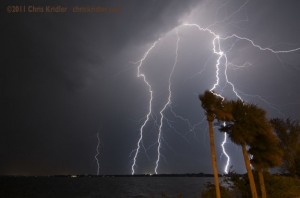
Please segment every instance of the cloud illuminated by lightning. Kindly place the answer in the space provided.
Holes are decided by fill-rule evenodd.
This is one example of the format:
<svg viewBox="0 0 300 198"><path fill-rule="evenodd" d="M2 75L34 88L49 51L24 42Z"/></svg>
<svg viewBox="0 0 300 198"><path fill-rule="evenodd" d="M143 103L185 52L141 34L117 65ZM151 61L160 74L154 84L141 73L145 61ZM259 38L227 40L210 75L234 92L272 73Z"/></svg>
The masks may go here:
<svg viewBox="0 0 300 198"><path fill-rule="evenodd" d="M229 35L231 36L221 37L209 28L203 28L197 24L191 24L185 23L187 24L183 24L183 26L193 26L197 28L201 31L209 32L214 37L213 40L213 52L218 55L218 57L216 65L216 81L212 88L210 90L211 92L215 90L218 85L219 87L219 79L220 79L219 75L221 60L223 57L224 61L224 66L225 68L224 73L226 81L231 87L236 97L243 101L242 97L237 92L233 83L229 81L227 73L228 65L228 59L226 53L221 49L221 45L220 41L223 40L227 40L233 38L240 40L244 40L249 42L253 47L257 48L262 51L268 51L275 54L284 53L288 53L295 52L300 50L300 48L297 48L289 50L275 50L267 47L263 47L257 44L252 40L248 38L239 36L235 34ZM221 145L223 153L227 158L227 161L224 170L225 173L228 173L228 167L230 163L230 158L226 151L224 146L227 141L227 135L228 134L224 133L224 139ZM215 94L221 98L225 98L220 94Z"/></svg>
<svg viewBox="0 0 300 198"><path fill-rule="evenodd" d="M224 67L224 72L221 74L225 77L226 83L224 87L228 84L231 88L236 97L243 101L242 97L239 94L234 85L228 78L227 72L228 66L233 64L229 63L226 53L222 49L222 45L221 41L230 40L228 39L243 40L249 42L252 46L262 51L267 51L272 53L276 55L280 53L288 53L295 52L300 50L300 48L297 48L289 50L275 50L267 47L263 47L257 44L252 40L248 38L239 36L235 34L223 37L220 36L212 30L208 28L204 28L197 24L185 23L178 27L178 29L184 27L193 27L197 29L202 32L207 32L213 36L212 41L212 45L213 53L218 56L215 67L216 67L216 76L215 74L216 81L210 90L211 92L215 90L220 84L220 67ZM140 128L140 137L137 144L137 150L136 148L132 168L132 174L136 173L135 172L136 161L141 145L143 146L143 134L145 125L148 123L150 115L152 114L152 107L153 93L152 88L150 84L147 80L145 74L140 72L143 63L148 56L148 55L156 45L159 40L156 40L146 52L140 61L138 61L138 77L143 79L144 83L147 85L150 96L149 103L149 109L145 120ZM173 110L171 106L171 98L172 94L171 87L171 80L175 68L177 63L178 52L179 44L180 39L177 32L176 52L174 64L171 72L169 76L169 90L168 88L169 93L168 100L160 111L160 123L158 131L157 148L157 157L155 169L155 173L157 174L161 153L160 154L162 135L163 122L166 118L164 114L167 107L171 107L171 111L176 118L180 118L181 120L186 122L187 119L177 115ZM225 149L225 145L227 142L227 135L225 132L223 141L221 145L223 153L227 159L226 164L224 168L224 172L228 174L228 168L230 164L230 158ZM214 93L218 96L224 99L224 97L219 93ZM235 66L241 68L250 64L248 63L241 66ZM233 48L236 42L230 47ZM191 126L190 122L188 121L188 125Z"/></svg>

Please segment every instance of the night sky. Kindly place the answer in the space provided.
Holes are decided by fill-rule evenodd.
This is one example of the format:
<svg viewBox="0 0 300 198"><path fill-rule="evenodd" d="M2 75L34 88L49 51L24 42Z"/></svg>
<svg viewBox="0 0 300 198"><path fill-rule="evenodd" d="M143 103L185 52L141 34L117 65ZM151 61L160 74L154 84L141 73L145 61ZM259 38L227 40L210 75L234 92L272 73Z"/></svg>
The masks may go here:
<svg viewBox="0 0 300 198"><path fill-rule="evenodd" d="M247 1L233 0L118 0L96 1L36 1L28 0L24 1L2 0L0 9L1 41L1 85L0 174L11 175L97 174L97 166L95 158L98 132L101 140L100 147L100 174L131 174L131 168L141 126L145 120L148 109L149 95L148 88L141 78L137 78L137 63L153 43L160 38L155 48L150 52L141 69L152 86L153 92L152 114L144 130L144 147L148 150L141 148L137 161L136 173L153 173L157 154L157 140L160 111L168 98L168 79L174 62L177 36L175 29L184 23L196 23L203 27L208 27L216 33L224 37L234 34L251 39L258 45L276 50L288 50L300 47L300 2L296 0L251 0ZM172 77L172 108L165 109L165 117L162 132L162 156L158 170L159 173L212 173L207 123L198 96L212 87L216 80L216 66L217 55L213 53L212 35L207 32L201 32L191 27L181 27L177 29L180 40L178 52L178 61ZM255 104L267 110L269 119L273 117L300 119L300 95L299 90L300 76L300 50L292 53L276 54L253 47L249 42L232 39L222 42L222 50L226 52L229 63L227 72L229 80L235 85L237 91L244 100ZM74 6L100 6L109 8L118 7L118 12L87 13L7 13L7 7L12 5L38 6L63 5L70 9ZM232 159L231 164L237 172L245 172L241 148L228 142L225 148ZM225 83L223 61L220 68L220 86L215 90L230 99L236 99L231 87ZM215 140L217 149L219 173L223 173L223 168L226 161L220 146L224 136L216 130ZM171 111L190 121L183 121ZM190 130L189 124L194 126L194 130Z"/></svg>

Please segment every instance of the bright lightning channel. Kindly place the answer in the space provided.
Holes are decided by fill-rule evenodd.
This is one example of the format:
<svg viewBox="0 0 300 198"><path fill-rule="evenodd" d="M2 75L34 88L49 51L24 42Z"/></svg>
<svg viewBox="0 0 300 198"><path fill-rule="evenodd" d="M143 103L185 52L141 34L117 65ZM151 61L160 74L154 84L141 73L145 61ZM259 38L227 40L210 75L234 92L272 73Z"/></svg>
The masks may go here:
<svg viewBox="0 0 300 198"><path fill-rule="evenodd" d="M297 48L289 50L276 50L266 47L262 47L250 39L248 38L239 36L235 34L229 35L231 36L221 37L212 30L208 28L204 28L196 24L184 23L180 27L188 26L186 27L196 27L199 31L203 32L207 32L213 36L213 42L212 40L213 49L213 53L219 56L218 57L216 63L216 81L210 91L223 99L225 98L220 94L213 92L219 85L220 77L219 78L220 66L223 58L224 69L224 73L226 84L230 85L236 97L243 101L242 97L237 92L233 83L228 80L227 72L228 66L232 63L229 63L226 53L221 49L221 41L236 38L234 39L243 40L249 42L253 47L257 48L262 51L268 51L275 54L284 53L288 53L295 52L300 50L300 48ZM153 93L152 88L146 78L145 74L141 73L140 70L142 66L144 61L148 56L148 55L155 46L160 39L157 39L146 52L140 61L138 61L138 73L137 77L142 78L144 82L147 86L150 94L149 106L149 110L146 116L146 119L140 128L140 137L137 144L137 150L136 148L132 168L132 176L135 172L136 162L137 158L141 145L143 145L142 141L143 137L143 130L145 126L149 120L149 118L152 113L152 105ZM155 172L157 174L161 153L160 154L161 142L161 138L163 123L163 121L165 118L164 112L167 107L171 105L171 94L172 96L171 87L171 80L175 67L177 63L178 51L179 41L180 39L177 31L176 55L174 65L169 77L169 96L167 101L161 110L160 113L161 116L160 121L158 137L158 145L157 152L158 154L156 163ZM224 133L224 137L223 141L221 145L223 153L227 159L226 164L224 170L225 173L228 173L228 168L230 164L230 157L227 153L225 149L225 145L227 142L227 133Z"/></svg>
<svg viewBox="0 0 300 198"><path fill-rule="evenodd" d="M230 164L230 157L227 153L225 149L225 145L227 142L227 133L224 133L224 139L221 145L223 152L224 155L226 156L227 160L224 170L225 173L228 174L228 168ZM223 125L226 126L226 124L224 121Z"/></svg>
<svg viewBox="0 0 300 198"><path fill-rule="evenodd" d="M97 165L97 177L99 175L100 167L99 159L98 158L99 153L100 155L99 150L100 142L99 133L96 134L97 140L96 152L97 152L94 158L95 158Z"/></svg>
<svg viewBox="0 0 300 198"><path fill-rule="evenodd" d="M142 78L144 82L147 86L150 94L149 107L148 112L146 116L146 118L144 122L140 128L140 137L137 144L137 148L136 148L132 166L132 175L136 174L135 173L135 170L137 158L142 143L144 128L148 122L151 114L152 112L152 108L153 92L152 88L150 84L147 80L145 74L140 72L141 66L142 68L143 63L148 56L148 55L151 51L156 45L159 40L158 38L158 40L154 42L146 52L142 58L142 59L137 62L138 64L137 70L138 68L137 76L138 78Z"/></svg>
<svg viewBox="0 0 300 198"><path fill-rule="evenodd" d="M161 117L160 122L159 128L158 137L157 157L155 169L155 174L157 174L157 172L159 164L161 153L160 154L161 144L161 139L163 123L164 118L164 114L163 114L166 109L170 104L171 106L171 99L172 95L171 86L171 81L175 68L177 64L178 56L178 51L180 39L178 32L178 30L176 30L177 38L176 44L175 59L172 69L172 70L169 76L168 83L168 91L169 93L167 101L163 107L160 112Z"/></svg>
<svg viewBox="0 0 300 198"><path fill-rule="evenodd" d="M226 83L228 83L231 87L236 97L243 101L242 97L239 95L235 88L234 84L228 80L227 72L228 66L228 59L226 53L224 53L221 49L221 45L220 40L227 40L233 38L240 40L244 40L249 42L253 47L257 48L262 51L268 51L275 54L284 53L288 53L295 52L300 50L300 48L297 48L289 50L276 50L266 47L262 47L259 45L254 43L251 39L244 37L239 36L235 34L225 37L221 37L209 28L203 28L201 27L197 24L191 24L185 23L187 24L183 24L183 26L193 26L197 28L201 31L209 32L210 34L214 36L213 41L213 52L218 55L218 57L216 65L216 81L212 88L209 90L212 92L217 88L215 87L219 86L219 75L221 60L222 58L226 59L224 64L225 68L224 76L225 74ZM228 172L228 167L230 163L230 157L227 153L224 146L227 142L227 133L224 133L224 139L221 145L223 153L226 156L227 160L224 170L224 171L227 175ZM222 95L218 94L214 93L223 99L225 98Z"/></svg>
<svg viewBox="0 0 300 198"><path fill-rule="evenodd" d="M276 50L266 47L261 47L260 45L253 43L255 42L250 39L245 37L243 37L239 36L235 34L232 34L232 35L225 37L219 38L222 40L226 40L232 38L236 38L241 40L245 40L251 43L251 45L255 47L256 48L257 48L262 51L268 51L275 54L284 53L288 53L295 52L300 50L300 46L299 48L295 48L290 50Z"/></svg>
<svg viewBox="0 0 300 198"><path fill-rule="evenodd" d="M227 83L231 85L232 89L232 90L238 98L242 100L242 99L235 89L234 84L229 81L227 75L227 69L228 63L226 54L221 50L220 37L219 35L218 35L210 29L201 27L197 24L190 24L186 23L188 24L183 24L183 26L188 26L195 27L200 31L209 32L214 37L213 40L213 52L218 55L218 57L216 65L216 81L212 88L211 87L210 91L223 99L225 98L221 95L214 92L212 91L215 90L218 85L219 87L219 82L220 78L219 75L221 60L223 57L225 60L225 73L224 71L225 78ZM223 153L226 157L227 158L226 163L224 170L224 171L227 175L228 171L228 167L230 163L230 157L227 153L224 145L227 143L227 135L228 134L224 133L224 139L221 145Z"/></svg>

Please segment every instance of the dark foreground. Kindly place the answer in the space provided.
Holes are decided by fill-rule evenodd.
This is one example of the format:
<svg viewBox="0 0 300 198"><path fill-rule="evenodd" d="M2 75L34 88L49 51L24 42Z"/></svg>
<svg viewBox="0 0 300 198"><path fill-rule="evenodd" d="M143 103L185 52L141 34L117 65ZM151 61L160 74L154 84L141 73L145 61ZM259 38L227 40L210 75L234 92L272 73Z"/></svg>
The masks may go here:
<svg viewBox="0 0 300 198"><path fill-rule="evenodd" d="M181 193L183 197L192 198L196 197L199 198L206 182L213 182L213 178L209 177L79 177L75 178L65 177L2 177L0 180L0 197L11 198L33 198L37 197L50 198L57 198L61 197L66 198L127 198L142 198L146 197L161 198L163 193L169 197L177 197Z"/></svg>

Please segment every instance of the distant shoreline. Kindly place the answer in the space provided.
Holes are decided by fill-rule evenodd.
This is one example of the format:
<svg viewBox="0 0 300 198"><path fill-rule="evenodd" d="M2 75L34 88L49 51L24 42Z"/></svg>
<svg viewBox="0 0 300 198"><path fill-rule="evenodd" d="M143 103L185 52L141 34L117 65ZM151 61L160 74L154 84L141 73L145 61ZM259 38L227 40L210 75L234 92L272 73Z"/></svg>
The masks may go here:
<svg viewBox="0 0 300 198"><path fill-rule="evenodd" d="M58 175L40 176L34 176L16 175L1 175L0 178L15 177L22 177L26 178L33 177L43 177L62 178L85 178L83 177L91 178L110 177L214 177L214 175L213 174L199 173L195 174L191 173L192 174L152 174L144 174L126 175L119 175L121 174L115 175ZM219 177L227 176L219 174Z"/></svg>

